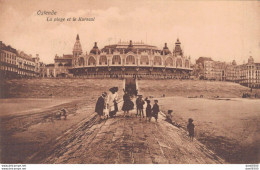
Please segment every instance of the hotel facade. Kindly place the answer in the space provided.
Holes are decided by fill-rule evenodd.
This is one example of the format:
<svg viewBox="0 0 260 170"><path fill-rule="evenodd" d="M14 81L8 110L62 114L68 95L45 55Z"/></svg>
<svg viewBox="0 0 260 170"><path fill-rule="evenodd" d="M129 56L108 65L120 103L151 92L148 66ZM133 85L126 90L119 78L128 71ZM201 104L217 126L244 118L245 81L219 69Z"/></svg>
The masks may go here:
<svg viewBox="0 0 260 170"><path fill-rule="evenodd" d="M142 42L132 42L131 40L128 42L120 42L116 44L106 46L100 50L96 42L95 41L94 46L89 53L83 54L81 45L79 35L77 35L75 44L73 49L72 62L72 69L69 70L74 76L78 77L117 78L131 77L146 78L168 78L172 79L176 78L189 78L190 73L192 70L190 66L190 57L185 56L181 48L181 42L177 39L173 51L169 50L166 42L162 51L155 46L146 44Z"/></svg>
<svg viewBox="0 0 260 170"><path fill-rule="evenodd" d="M9 45L5 45L1 40L0 43L0 77L3 78L17 78L28 77L26 78L33 77L37 77L41 76L42 73L43 75L43 71L41 68L45 65L41 62L38 54L36 54L36 57L31 57L33 56L27 54L22 51L17 50Z"/></svg>
<svg viewBox="0 0 260 170"><path fill-rule="evenodd" d="M230 63L215 61L210 58L206 57L201 57L196 61L196 65L197 71L196 69L192 70L197 73L197 76L201 79L207 80L228 81L235 82L247 87L252 88L260 88L260 63L255 63L253 58L254 57L250 56L247 63L241 65L237 65L236 61L234 60Z"/></svg>

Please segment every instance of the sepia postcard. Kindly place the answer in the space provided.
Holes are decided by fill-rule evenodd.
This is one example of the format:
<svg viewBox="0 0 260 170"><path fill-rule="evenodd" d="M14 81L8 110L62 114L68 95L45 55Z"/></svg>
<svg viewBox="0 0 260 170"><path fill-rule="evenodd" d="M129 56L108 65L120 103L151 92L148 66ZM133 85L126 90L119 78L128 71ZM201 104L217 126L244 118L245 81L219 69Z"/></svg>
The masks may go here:
<svg viewBox="0 0 260 170"><path fill-rule="evenodd" d="M192 164L195 167L208 169L215 166L229 169L238 164L237 168L249 170L258 170L260 161L260 48L260 1L213 1L133 0L43 0L0 0L0 138L0 156L1 170L19 170L34 169L33 164L49 165L49 168L58 168L53 164L68 165L111 164L115 166L119 164L167 164L169 169L179 165L183 168ZM67 165L65 169L71 169Z"/></svg>

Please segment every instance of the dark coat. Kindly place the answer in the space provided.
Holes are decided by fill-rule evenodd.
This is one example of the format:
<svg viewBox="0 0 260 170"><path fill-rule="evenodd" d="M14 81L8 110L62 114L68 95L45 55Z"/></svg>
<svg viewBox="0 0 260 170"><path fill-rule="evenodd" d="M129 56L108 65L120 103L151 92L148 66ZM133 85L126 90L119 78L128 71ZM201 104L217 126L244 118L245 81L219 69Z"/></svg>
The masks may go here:
<svg viewBox="0 0 260 170"><path fill-rule="evenodd" d="M193 137L194 135L194 129L195 127L193 123L188 123L187 127L189 134L189 136Z"/></svg>
<svg viewBox="0 0 260 170"><path fill-rule="evenodd" d="M138 97L136 100L136 106L138 110L138 105L140 100Z"/></svg>
<svg viewBox="0 0 260 170"><path fill-rule="evenodd" d="M155 118L157 119L158 118L158 114L160 110L159 109L159 105L158 104L154 104L152 109L152 113Z"/></svg>
<svg viewBox="0 0 260 170"><path fill-rule="evenodd" d="M140 99L138 104L139 104L138 108L143 109L143 105L145 104L144 100Z"/></svg>
<svg viewBox="0 0 260 170"><path fill-rule="evenodd" d="M129 95L127 94L126 93L123 97L124 102L122 108L123 111L128 111L133 109L134 108L134 104L131 100Z"/></svg>
<svg viewBox="0 0 260 170"><path fill-rule="evenodd" d="M146 111L146 117L151 117L152 115L152 109L150 104L147 104Z"/></svg>
<svg viewBox="0 0 260 170"><path fill-rule="evenodd" d="M100 115L103 115L103 111L105 107L105 101L103 97L101 96L100 96L97 101L96 103L95 112L96 112Z"/></svg>
<svg viewBox="0 0 260 170"><path fill-rule="evenodd" d="M137 97L136 102L137 109L143 109L143 106L145 103L143 99L138 98Z"/></svg>

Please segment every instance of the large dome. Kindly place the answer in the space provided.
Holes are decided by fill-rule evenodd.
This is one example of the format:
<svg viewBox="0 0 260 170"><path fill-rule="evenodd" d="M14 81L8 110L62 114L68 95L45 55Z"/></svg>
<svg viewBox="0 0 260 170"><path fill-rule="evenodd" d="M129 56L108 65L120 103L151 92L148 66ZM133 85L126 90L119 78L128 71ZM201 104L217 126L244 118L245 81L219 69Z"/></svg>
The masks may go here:
<svg viewBox="0 0 260 170"><path fill-rule="evenodd" d="M96 43L95 41L94 46L90 52L90 54L100 54L100 51L97 45L97 41Z"/></svg>
<svg viewBox="0 0 260 170"><path fill-rule="evenodd" d="M171 54L171 52L167 46L167 43L165 43L165 45L162 51L161 50L161 55L166 55Z"/></svg>

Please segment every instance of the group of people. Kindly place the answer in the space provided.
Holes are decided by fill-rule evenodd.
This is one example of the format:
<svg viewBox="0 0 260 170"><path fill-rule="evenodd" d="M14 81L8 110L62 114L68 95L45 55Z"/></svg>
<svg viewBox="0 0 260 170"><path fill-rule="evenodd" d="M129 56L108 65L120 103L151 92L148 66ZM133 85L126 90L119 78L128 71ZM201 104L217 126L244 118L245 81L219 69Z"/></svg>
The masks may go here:
<svg viewBox="0 0 260 170"><path fill-rule="evenodd" d="M102 116L104 116L108 118L108 116L113 117L115 116L117 111L118 111L118 87L113 87L109 89L109 93L105 92L103 92L101 96L98 99L96 103L95 111L98 115L100 120Z"/></svg>
<svg viewBox="0 0 260 170"><path fill-rule="evenodd" d="M95 111L98 115L100 120L103 115L107 116L105 117L111 116L109 117L114 117L116 114L118 110L118 87L114 87L110 89L109 90L109 94L105 92L103 92L101 96L98 99L96 104ZM136 117L142 118L146 117L146 121L150 122L152 117L154 117L157 123L158 118L158 114L160 111L158 103L158 100L154 100L154 103L152 107L151 105L151 101L146 98L144 100L142 95L137 95L136 104ZM129 111L134 109L134 104L131 99L131 97L126 90L125 92L124 90L123 100L123 104L122 109L124 112L124 117L129 117ZM191 141L193 141L194 133L194 129L195 127L193 123L193 119L189 118L188 121L187 129L189 133L189 137ZM146 115L144 115L144 106L146 103L145 111Z"/></svg>
<svg viewBox="0 0 260 170"><path fill-rule="evenodd" d="M109 93L105 92L103 92L101 96L98 99L96 104L95 111L98 115L101 120L102 116L108 117L114 117L116 114L118 110L118 87L113 87L109 89ZM151 101L146 98L143 101L142 95L138 95L136 101L136 117L144 118L146 116L146 120L152 121L151 120L151 118L154 117L157 123L158 115L160 111L158 103L158 100L154 100L154 103L152 107L151 105ZM129 111L134 109L134 103L132 102L130 94L127 93L129 92L124 90L122 111L123 109L124 113L124 117L129 117ZM146 115L145 116L144 113L144 106L146 102L146 106L145 111Z"/></svg>
<svg viewBox="0 0 260 170"><path fill-rule="evenodd" d="M154 100L154 104L152 108L151 103L151 101L146 98L144 99L146 100L143 100L142 95L138 95L138 96L136 100L136 117L140 116L140 119L145 117L144 112L144 106L146 101L146 121L147 119L150 123L152 117L154 117L157 123L158 115L158 114L160 111L158 103L158 100Z"/></svg>

